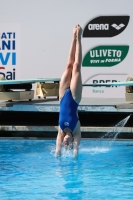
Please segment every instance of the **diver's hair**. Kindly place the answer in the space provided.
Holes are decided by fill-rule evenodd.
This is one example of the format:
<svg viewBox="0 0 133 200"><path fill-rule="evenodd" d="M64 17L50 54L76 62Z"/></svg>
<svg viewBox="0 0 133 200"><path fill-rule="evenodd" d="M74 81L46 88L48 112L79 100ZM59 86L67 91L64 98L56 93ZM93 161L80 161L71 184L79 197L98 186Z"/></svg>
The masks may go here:
<svg viewBox="0 0 133 200"><path fill-rule="evenodd" d="M72 142L68 143L70 142L67 142L67 145L70 149L73 149L74 144L74 140L73 133L72 132L68 132L71 134L72 138ZM65 137L67 133L63 131L65 135L64 137ZM70 147L71 145L71 148Z"/></svg>

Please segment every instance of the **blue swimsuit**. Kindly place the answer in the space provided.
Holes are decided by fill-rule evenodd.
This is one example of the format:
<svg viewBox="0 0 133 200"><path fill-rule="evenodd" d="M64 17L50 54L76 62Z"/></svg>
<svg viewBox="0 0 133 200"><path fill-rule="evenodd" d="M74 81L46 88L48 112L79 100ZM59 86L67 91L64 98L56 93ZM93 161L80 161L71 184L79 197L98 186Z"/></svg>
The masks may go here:
<svg viewBox="0 0 133 200"><path fill-rule="evenodd" d="M77 124L78 120L78 119L77 113L78 103L76 103L72 96L72 94L70 88L68 88L65 93L60 102L60 111L59 122L60 128L64 131L65 128L69 128L72 132L74 130Z"/></svg>

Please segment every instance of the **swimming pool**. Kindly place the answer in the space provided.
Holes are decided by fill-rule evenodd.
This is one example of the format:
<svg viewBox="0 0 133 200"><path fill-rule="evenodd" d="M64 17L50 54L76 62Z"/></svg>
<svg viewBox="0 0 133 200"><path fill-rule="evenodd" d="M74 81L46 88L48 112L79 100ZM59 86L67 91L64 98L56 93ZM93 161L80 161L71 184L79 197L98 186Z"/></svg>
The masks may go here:
<svg viewBox="0 0 133 200"><path fill-rule="evenodd" d="M44 199L49 200L59 199L66 200L70 199L71 200L89 200L93 199L100 200L110 200L115 199L120 200L133 199L133 141L116 141L114 142L102 140L82 140L81 142L79 155L77 160L74 160L70 151L66 153L64 150L62 157L58 159L54 157L55 145L55 140L36 140L0 139L0 200L12 199L15 200L21 199L32 200L30 199L40 200Z"/></svg>

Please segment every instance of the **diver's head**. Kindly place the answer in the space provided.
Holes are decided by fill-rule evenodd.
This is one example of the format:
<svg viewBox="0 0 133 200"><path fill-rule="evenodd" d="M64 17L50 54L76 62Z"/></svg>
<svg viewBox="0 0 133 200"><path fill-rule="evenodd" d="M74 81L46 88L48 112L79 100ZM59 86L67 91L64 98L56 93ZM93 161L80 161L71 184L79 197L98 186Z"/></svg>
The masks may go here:
<svg viewBox="0 0 133 200"><path fill-rule="evenodd" d="M66 132L66 133L64 137L63 142L65 149L72 148L73 148L73 137L71 133L72 132Z"/></svg>

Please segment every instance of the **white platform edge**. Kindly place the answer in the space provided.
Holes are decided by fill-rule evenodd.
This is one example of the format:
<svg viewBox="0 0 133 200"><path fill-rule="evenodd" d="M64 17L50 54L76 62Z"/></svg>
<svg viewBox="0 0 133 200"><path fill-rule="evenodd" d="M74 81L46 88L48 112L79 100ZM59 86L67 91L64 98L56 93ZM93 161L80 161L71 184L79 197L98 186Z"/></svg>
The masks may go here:
<svg viewBox="0 0 133 200"><path fill-rule="evenodd" d="M21 131L26 132L24 131L39 132L57 132L58 130L58 126L10 126L4 125L6 126L2 125L4 126L0 126L0 131L14 131L16 132ZM119 130L122 134L122 132L133 133L133 128L131 127L82 127L81 125L81 132L107 132L105 133L112 132L119 132Z"/></svg>

